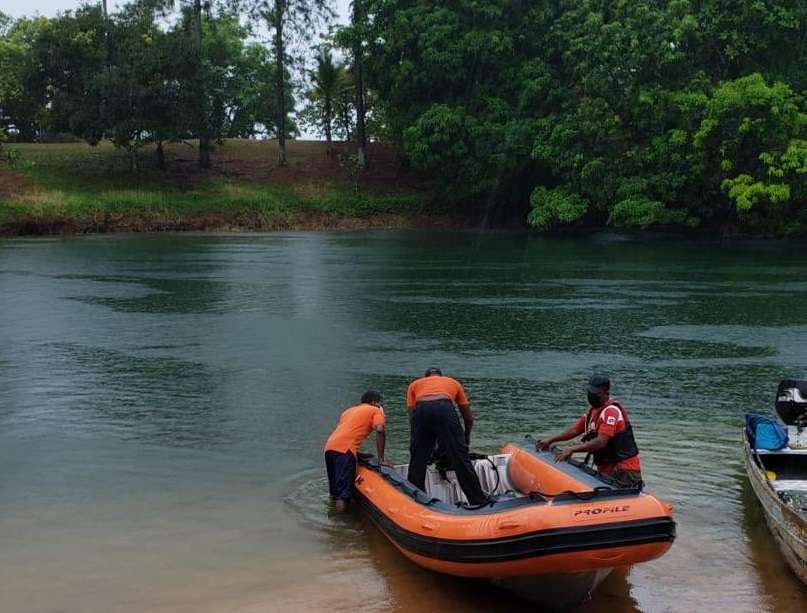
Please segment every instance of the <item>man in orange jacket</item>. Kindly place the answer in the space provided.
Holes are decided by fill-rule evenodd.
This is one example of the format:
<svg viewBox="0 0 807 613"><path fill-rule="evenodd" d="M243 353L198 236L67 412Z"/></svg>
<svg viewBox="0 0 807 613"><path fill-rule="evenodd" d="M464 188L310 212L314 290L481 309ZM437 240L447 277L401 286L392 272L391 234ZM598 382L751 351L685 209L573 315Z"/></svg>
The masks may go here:
<svg viewBox="0 0 807 613"><path fill-rule="evenodd" d="M459 483L470 504L483 504L488 500L481 488L480 483L469 456L470 435L474 420L469 401L461 384L453 378L443 376L439 368L429 368L423 377L411 382L407 392L407 408L409 412L411 425L410 458L408 480L421 489L425 489L425 477L427 466L437 442L442 451L448 456ZM464 433L460 426L455 404L461 412L465 426Z"/></svg>
<svg viewBox="0 0 807 613"><path fill-rule="evenodd" d="M360 446L372 431L375 431L377 455L379 463L385 463L385 416L382 403L383 399L379 392L370 390L362 395L360 404L346 409L341 415L337 426L328 439L324 447L326 468L329 482L329 491L338 511L346 511L353 493L356 470L356 455Z"/></svg>

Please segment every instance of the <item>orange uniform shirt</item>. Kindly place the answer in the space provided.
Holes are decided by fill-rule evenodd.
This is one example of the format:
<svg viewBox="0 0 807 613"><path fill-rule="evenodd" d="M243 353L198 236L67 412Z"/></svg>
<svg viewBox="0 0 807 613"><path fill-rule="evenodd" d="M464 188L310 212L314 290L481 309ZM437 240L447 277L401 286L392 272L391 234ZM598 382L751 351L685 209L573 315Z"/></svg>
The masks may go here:
<svg viewBox="0 0 807 613"><path fill-rule="evenodd" d="M427 396L442 395L448 398L461 407L468 406L469 401L461 384L453 378L444 376L432 375L433 376L424 377L417 379L410 384L407 391L407 407L413 408L419 399Z"/></svg>
<svg viewBox="0 0 807 613"><path fill-rule="evenodd" d="M324 451L336 451L345 453L349 451L355 455L362 443L375 427L383 427L385 423L385 416L382 408L369 404L361 404L345 410L341 415L337 426L326 442Z"/></svg>
<svg viewBox="0 0 807 613"><path fill-rule="evenodd" d="M586 422L588 411L575 422L575 429L578 434L582 434L587 431L596 430L597 434L603 434L609 438L626 429L626 422L625 415L617 406L606 403L600 411L594 411L588 424ZM638 453L637 455L614 464L601 465L597 467L600 472L609 476L617 466L624 470L641 471L641 463Z"/></svg>

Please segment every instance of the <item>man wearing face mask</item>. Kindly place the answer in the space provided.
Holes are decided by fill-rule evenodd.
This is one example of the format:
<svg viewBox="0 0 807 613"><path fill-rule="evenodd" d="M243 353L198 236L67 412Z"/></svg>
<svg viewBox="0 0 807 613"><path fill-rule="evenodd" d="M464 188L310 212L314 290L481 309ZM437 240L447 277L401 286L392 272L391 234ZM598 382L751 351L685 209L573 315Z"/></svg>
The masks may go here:
<svg viewBox="0 0 807 613"><path fill-rule="evenodd" d="M569 440L582 434L581 442L563 449L556 455L556 462L566 461L572 454L583 452L593 454L594 462L599 472L611 477L624 487L642 487L641 467L638 448L634 439L632 426L624 407L616 400L610 397L610 379L604 375L595 375L590 378L587 388L587 396L590 407L573 425L563 432L546 440L537 441L536 447L540 451L546 450L556 442Z"/></svg>

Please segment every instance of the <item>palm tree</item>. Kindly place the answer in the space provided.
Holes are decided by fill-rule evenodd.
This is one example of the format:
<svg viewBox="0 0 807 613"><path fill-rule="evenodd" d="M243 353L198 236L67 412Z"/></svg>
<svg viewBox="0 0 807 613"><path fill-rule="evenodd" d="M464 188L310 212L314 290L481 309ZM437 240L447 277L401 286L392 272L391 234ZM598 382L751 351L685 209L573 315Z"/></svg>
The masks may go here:
<svg viewBox="0 0 807 613"><path fill-rule="evenodd" d="M316 58L317 66L312 75L314 97L321 101L323 126L325 131L328 153L332 153L332 128L334 105L334 101L343 82L343 66L334 63L331 51L327 48L321 48Z"/></svg>

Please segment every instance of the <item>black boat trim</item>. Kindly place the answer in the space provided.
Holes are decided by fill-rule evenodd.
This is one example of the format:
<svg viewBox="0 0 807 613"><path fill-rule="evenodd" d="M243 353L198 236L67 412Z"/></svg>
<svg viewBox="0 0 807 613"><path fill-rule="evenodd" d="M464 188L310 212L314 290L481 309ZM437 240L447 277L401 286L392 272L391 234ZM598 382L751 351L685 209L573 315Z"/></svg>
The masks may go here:
<svg viewBox="0 0 807 613"><path fill-rule="evenodd" d="M555 528L512 536L480 540L455 540L435 538L411 532L399 526L363 495L358 494L358 501L375 525L396 544L411 553L440 561L466 563L483 563L502 562L588 550L595 550L673 541L676 536L676 523L669 517L660 517L581 527Z"/></svg>

